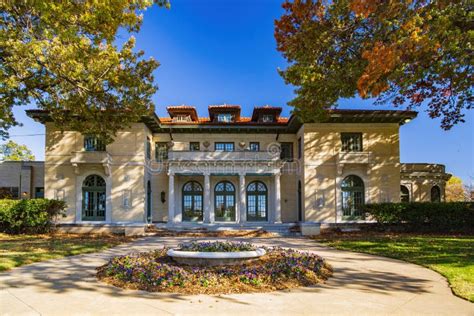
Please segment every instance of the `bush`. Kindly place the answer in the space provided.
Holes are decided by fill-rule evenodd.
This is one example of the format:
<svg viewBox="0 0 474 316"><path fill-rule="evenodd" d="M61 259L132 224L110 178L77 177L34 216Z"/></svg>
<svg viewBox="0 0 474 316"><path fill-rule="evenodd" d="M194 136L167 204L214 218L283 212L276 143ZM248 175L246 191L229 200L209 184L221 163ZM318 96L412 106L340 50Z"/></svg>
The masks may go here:
<svg viewBox="0 0 474 316"><path fill-rule="evenodd" d="M9 233L42 233L50 231L55 219L59 216L65 216L64 212L66 208L66 203L63 201L44 199L13 200L4 199L0 201L0 230Z"/></svg>
<svg viewBox="0 0 474 316"><path fill-rule="evenodd" d="M378 223L386 225L402 225L409 229L414 230L445 231L459 231L472 230L474 227L474 203L466 202L443 202L439 203L423 202L413 202L411 203L390 203L368 204L364 206L364 212L370 217L376 220Z"/></svg>

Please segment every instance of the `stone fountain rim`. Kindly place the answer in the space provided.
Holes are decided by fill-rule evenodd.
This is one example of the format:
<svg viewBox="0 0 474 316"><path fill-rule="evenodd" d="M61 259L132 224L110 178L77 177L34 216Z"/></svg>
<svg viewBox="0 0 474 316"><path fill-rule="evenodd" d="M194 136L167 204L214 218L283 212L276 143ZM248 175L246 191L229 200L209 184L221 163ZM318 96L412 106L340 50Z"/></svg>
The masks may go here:
<svg viewBox="0 0 474 316"><path fill-rule="evenodd" d="M223 252L212 252L190 251L183 251L176 249L169 249L166 254L171 257L182 258L210 259L238 259L257 258L262 256L266 254L266 250L262 248L257 248L256 250L250 251Z"/></svg>

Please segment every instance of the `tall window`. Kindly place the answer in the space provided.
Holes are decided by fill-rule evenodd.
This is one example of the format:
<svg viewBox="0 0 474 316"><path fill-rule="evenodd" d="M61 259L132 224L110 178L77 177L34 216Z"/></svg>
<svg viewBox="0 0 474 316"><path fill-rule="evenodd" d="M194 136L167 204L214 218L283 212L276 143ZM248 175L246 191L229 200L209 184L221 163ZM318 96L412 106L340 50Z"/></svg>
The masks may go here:
<svg viewBox="0 0 474 316"><path fill-rule="evenodd" d="M215 197L215 221L235 221L235 188L233 184L228 181L223 181L218 183L215 187L214 193Z"/></svg>
<svg viewBox="0 0 474 316"><path fill-rule="evenodd" d="M439 186L436 185L431 188L431 202L441 202L441 191L439 187Z"/></svg>
<svg viewBox="0 0 474 316"><path fill-rule="evenodd" d="M232 142L216 142L215 145L215 151L226 151L231 152L229 151L234 151L234 143Z"/></svg>
<svg viewBox="0 0 474 316"><path fill-rule="evenodd" d="M92 135L85 135L84 138L84 150L87 151L105 151L105 147L106 149L104 142L101 140L96 136Z"/></svg>
<svg viewBox="0 0 474 316"><path fill-rule="evenodd" d="M361 178L355 175L351 175L346 177L343 181L341 186L342 196L342 206L343 216L350 217L358 217L362 216L362 207L364 204L365 199L364 194L364 184Z"/></svg>
<svg viewBox="0 0 474 316"><path fill-rule="evenodd" d="M362 142L362 133L341 133L342 151L347 152L361 152L363 151Z"/></svg>
<svg viewBox="0 0 474 316"><path fill-rule="evenodd" d="M217 115L217 122L228 123L233 122L234 118L234 116L232 114L228 113L221 113Z"/></svg>
<svg viewBox="0 0 474 316"><path fill-rule="evenodd" d="M410 194L409 190L406 186L402 185L400 187L400 196L401 202L407 203L410 202Z"/></svg>
<svg viewBox="0 0 474 316"><path fill-rule="evenodd" d="M168 146L166 142L157 142L155 145L155 157L157 161L163 161L168 159Z"/></svg>
<svg viewBox="0 0 474 316"><path fill-rule="evenodd" d="M298 159L301 159L302 157L302 138L300 137L297 142L298 142Z"/></svg>
<svg viewBox="0 0 474 316"><path fill-rule="evenodd" d="M293 143L289 142L281 142L280 145L281 152L280 153L280 159L287 161L292 161L293 159Z"/></svg>
<svg viewBox="0 0 474 316"><path fill-rule="evenodd" d="M203 221L203 191L202 187L197 181L191 181L186 183L183 187L182 192L182 201L183 211L182 213L183 217L183 221Z"/></svg>
<svg viewBox="0 0 474 316"><path fill-rule="evenodd" d="M150 223L152 222L152 194L151 183L149 179L147 182L147 193L146 197L147 205L147 222Z"/></svg>
<svg viewBox="0 0 474 316"><path fill-rule="evenodd" d="M82 220L93 221L105 221L106 199L106 184L105 180L101 177L97 175L90 175L83 181L82 192L83 199L82 204Z"/></svg>
<svg viewBox="0 0 474 316"><path fill-rule="evenodd" d="M192 151L200 151L200 142L190 142L189 150Z"/></svg>
<svg viewBox="0 0 474 316"><path fill-rule="evenodd" d="M298 197L298 221L303 221L303 217L302 196L302 186L301 181L298 181L298 193L297 191Z"/></svg>
<svg viewBox="0 0 474 316"><path fill-rule="evenodd" d="M260 143L258 142L250 142L249 146L249 150L251 151L255 151L256 152L260 151Z"/></svg>
<svg viewBox="0 0 474 316"><path fill-rule="evenodd" d="M267 221L268 217L267 211L268 207L268 195L267 188L263 182L255 181L250 183L247 187L247 221Z"/></svg>
<svg viewBox="0 0 474 316"><path fill-rule="evenodd" d="M150 138L147 138L146 147L146 159L151 159L151 142Z"/></svg>

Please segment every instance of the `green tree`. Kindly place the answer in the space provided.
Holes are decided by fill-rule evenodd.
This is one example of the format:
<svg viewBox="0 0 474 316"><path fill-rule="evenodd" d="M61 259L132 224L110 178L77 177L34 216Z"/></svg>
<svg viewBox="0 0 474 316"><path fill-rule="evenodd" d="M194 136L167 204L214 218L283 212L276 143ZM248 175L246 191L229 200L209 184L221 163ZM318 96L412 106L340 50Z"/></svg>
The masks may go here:
<svg viewBox="0 0 474 316"><path fill-rule="evenodd" d="M462 181L459 177L453 176L447 181L445 189L446 201L450 202L451 201L467 201L468 195L468 194L464 186Z"/></svg>
<svg viewBox="0 0 474 316"><path fill-rule="evenodd" d="M76 130L88 134L96 134L107 142L112 141L115 132L154 110L151 98L157 89L152 72L158 67L159 63L152 58L145 60L143 51L134 51L135 39L131 35L121 46L116 43L118 29L128 32L138 32L142 23L142 11L156 3L160 6L170 7L168 0L55 1L27 1L0 1L1 14L0 21L0 113L0 136L5 139L8 135L7 128L18 124L12 113L12 107L33 102L40 108L48 111L52 119L59 128Z"/></svg>
<svg viewBox="0 0 474 316"><path fill-rule="evenodd" d="M30 149L25 145L20 145L15 142L10 140L5 144L0 145L0 160L5 161L31 161L35 160L35 157Z"/></svg>
<svg viewBox="0 0 474 316"><path fill-rule="evenodd" d="M441 128L447 129L464 120L465 111L473 108L473 82L472 25L474 6L473 1L459 0L397 0L393 1L377 0L297 0L293 2L285 1L283 5L285 12L275 23L275 36L278 49L289 62L289 66L280 72L286 82L295 86L296 98L289 103L304 120L321 119L327 109L335 106L340 98L350 98L358 95L364 98L376 98L376 104L391 103L396 107L404 106L410 109L424 105L432 118L441 117Z"/></svg>

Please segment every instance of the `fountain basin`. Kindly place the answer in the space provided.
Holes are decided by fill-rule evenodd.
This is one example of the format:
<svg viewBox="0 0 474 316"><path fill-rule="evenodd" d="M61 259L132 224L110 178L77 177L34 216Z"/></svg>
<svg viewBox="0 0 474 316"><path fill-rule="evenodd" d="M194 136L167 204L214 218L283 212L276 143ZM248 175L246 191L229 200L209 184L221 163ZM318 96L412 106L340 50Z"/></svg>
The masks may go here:
<svg viewBox="0 0 474 316"><path fill-rule="evenodd" d="M179 263L188 265L205 266L234 265L246 263L256 259L266 254L266 251L262 248L257 248L256 250L250 251L222 252L210 252L188 251L181 251L177 249L171 249L167 251L167 255L171 257L175 261Z"/></svg>

